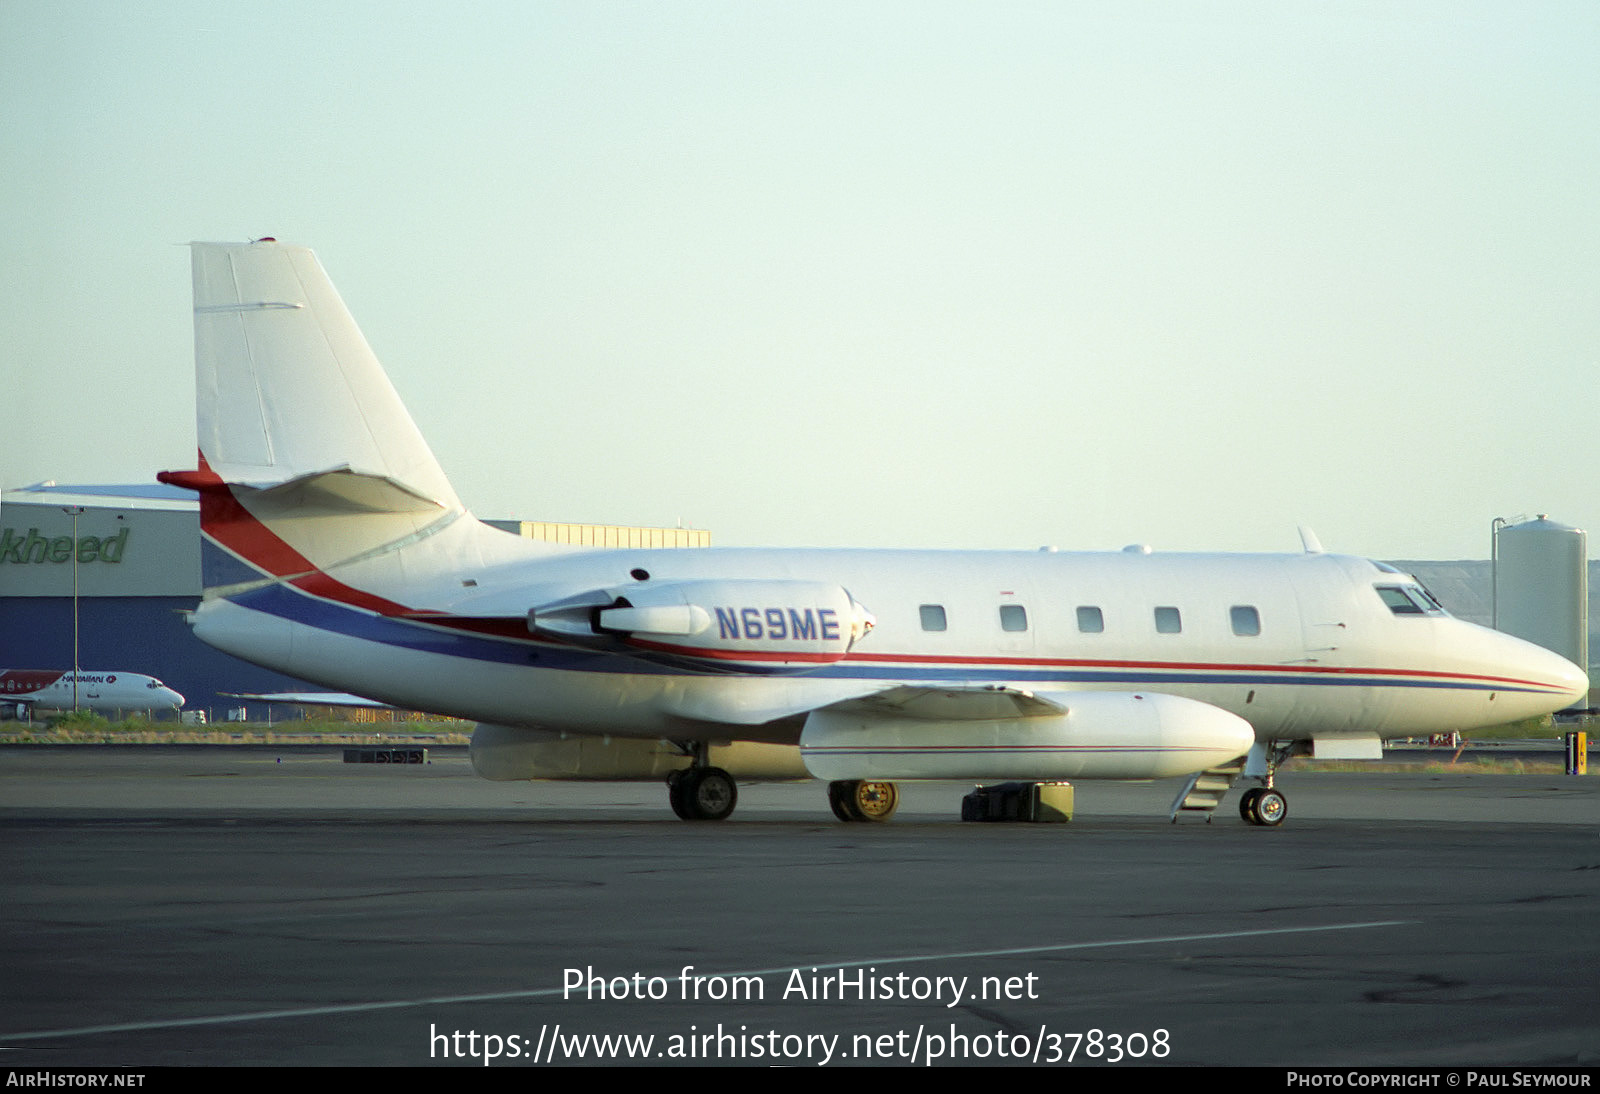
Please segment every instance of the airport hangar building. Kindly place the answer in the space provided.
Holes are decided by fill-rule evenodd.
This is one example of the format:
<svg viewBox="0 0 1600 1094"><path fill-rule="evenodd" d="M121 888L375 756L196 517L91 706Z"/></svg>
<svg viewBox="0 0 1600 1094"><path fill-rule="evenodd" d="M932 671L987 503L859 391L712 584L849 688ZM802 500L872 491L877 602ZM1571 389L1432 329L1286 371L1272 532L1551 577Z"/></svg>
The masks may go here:
<svg viewBox="0 0 1600 1094"><path fill-rule="evenodd" d="M0 498L0 668L67 669L73 666L74 604L78 620L79 664L83 670L136 672L154 676L185 696L185 710L204 710L211 721L243 707L249 720L267 720L270 704L242 701L229 695L316 691L325 689L243 662L194 639L183 616L197 604L201 593L198 505L190 493L165 486L58 486L52 483L7 491ZM513 535L598 547L701 547L710 545L709 531L543 522L489 521ZM1491 564L1487 561L1397 561L1393 565L1421 579L1453 614L1489 626L1493 610ZM1587 620L1599 620L1600 564L1589 560L1587 567Z"/></svg>
<svg viewBox="0 0 1600 1094"><path fill-rule="evenodd" d="M245 662L214 649L192 636L184 615L198 604L202 589L198 505L192 493L163 485L69 486L45 483L0 494L0 669L72 669L76 604L79 667L84 671L120 671L154 676L185 696L185 711L204 710L208 720L236 718L241 707L248 721L282 717L287 708L232 696L328 690ZM512 535L599 547L702 547L711 543L708 530L509 521L489 521Z"/></svg>

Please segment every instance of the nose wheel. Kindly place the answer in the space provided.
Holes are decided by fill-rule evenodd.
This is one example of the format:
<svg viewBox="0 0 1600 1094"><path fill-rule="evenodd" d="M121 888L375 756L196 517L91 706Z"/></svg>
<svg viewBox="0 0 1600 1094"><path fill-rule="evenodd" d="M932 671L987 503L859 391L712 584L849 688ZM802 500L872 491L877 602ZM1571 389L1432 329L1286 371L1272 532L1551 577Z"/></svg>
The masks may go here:
<svg viewBox="0 0 1600 1094"><path fill-rule="evenodd" d="M1241 816L1247 823L1260 826L1278 826L1287 818L1287 801L1282 792L1272 788L1257 787L1249 790L1242 796L1239 807Z"/></svg>
<svg viewBox="0 0 1600 1094"><path fill-rule="evenodd" d="M1258 826L1275 827L1282 824L1288 815L1287 798L1274 784L1277 768L1292 757L1305 751L1307 743L1299 741L1280 742L1275 740L1259 743L1252 748L1245 769L1246 776L1261 779L1263 785L1247 790L1240 799L1239 808L1242 819L1247 823ZM1251 770L1254 764L1260 764L1259 769Z"/></svg>

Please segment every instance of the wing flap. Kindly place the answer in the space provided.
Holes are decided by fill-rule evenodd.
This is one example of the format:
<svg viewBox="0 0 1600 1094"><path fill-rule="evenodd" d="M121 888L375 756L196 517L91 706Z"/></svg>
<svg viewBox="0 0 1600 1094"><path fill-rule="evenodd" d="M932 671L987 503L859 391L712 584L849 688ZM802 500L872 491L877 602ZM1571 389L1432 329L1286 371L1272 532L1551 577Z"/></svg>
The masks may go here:
<svg viewBox="0 0 1600 1094"><path fill-rule="evenodd" d="M819 699L817 691L824 683L814 679L799 687L782 680L772 680L770 688L758 698L714 688L690 691L673 699L671 713L690 720L731 725L762 725L824 712L874 720L887 718L907 722L988 722L1063 715L1065 705L1021 689L993 685L899 686L874 682L841 680L834 682L834 696Z"/></svg>
<svg viewBox="0 0 1600 1094"><path fill-rule="evenodd" d="M1066 709L1064 704L1030 691L1001 685L974 684L933 687L925 686L896 686L873 694L836 703L827 708L838 712L893 717L926 721L987 721L1061 715Z"/></svg>

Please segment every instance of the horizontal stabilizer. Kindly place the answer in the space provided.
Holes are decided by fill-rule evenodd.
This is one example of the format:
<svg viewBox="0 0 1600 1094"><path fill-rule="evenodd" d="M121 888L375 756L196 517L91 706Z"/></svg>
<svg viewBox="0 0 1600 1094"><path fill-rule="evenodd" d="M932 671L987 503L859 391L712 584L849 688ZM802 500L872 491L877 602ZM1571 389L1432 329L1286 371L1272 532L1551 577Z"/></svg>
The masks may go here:
<svg viewBox="0 0 1600 1094"><path fill-rule="evenodd" d="M423 513L445 509L446 505L386 476L359 473L346 467L307 474L279 483L235 483L241 498L248 497L252 511L263 517L275 509L293 510L307 516L319 511L330 514L391 513Z"/></svg>

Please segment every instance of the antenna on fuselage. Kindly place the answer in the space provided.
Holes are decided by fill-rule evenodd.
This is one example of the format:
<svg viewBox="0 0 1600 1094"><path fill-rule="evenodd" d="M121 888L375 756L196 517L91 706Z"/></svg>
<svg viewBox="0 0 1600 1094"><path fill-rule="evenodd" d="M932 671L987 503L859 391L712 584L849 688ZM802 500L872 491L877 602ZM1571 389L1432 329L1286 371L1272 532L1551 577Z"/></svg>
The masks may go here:
<svg viewBox="0 0 1600 1094"><path fill-rule="evenodd" d="M1299 525L1297 530L1305 552L1309 554L1317 554L1326 553L1324 548L1313 530L1305 525Z"/></svg>

